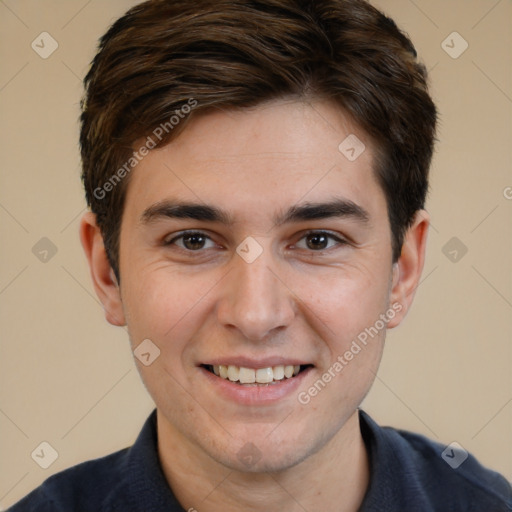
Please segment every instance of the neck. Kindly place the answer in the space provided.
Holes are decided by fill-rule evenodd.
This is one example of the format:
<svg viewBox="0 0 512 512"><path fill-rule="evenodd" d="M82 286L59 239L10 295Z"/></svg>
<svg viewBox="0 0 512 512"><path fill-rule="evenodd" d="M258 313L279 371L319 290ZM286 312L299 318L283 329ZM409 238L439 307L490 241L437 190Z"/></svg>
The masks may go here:
<svg viewBox="0 0 512 512"><path fill-rule="evenodd" d="M339 512L357 512L369 483L369 466L367 453L360 431L357 410L339 431L321 449L298 464L283 471L274 473L252 473L235 471L215 461L170 425L158 413L158 434L159 454L164 474L174 494L185 510L207 512L227 512L243 510L254 512L273 510L286 510L291 512L309 510L335 510Z"/></svg>

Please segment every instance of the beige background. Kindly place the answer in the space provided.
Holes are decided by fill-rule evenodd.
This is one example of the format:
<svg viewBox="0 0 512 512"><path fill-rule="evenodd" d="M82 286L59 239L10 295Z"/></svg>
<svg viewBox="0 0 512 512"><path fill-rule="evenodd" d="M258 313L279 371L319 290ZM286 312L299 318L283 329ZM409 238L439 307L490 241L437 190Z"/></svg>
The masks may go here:
<svg viewBox="0 0 512 512"><path fill-rule="evenodd" d="M0 47L1 169L0 212L2 247L0 282L1 333L0 402L1 459L0 504L4 509L52 474L80 461L106 454L132 443L152 405L135 369L125 330L108 326L92 289L77 234L78 220L85 207L79 177L78 124L81 82L99 37L115 18L136 2L124 0L0 0L1 43ZM446 444L455 440L489 466L512 478L512 385L511 368L512 310L512 188L511 121L512 3L508 0L379 0L374 3L387 11L409 33L431 73L432 92L441 112L438 148L432 170L431 194L427 205L433 219L425 271L412 312L402 326L388 334L387 349L375 386L363 406L378 422L417 431ZM59 458L47 470L37 466L30 454L44 440L56 449ZM51 56L43 60L30 46L42 31L48 31L60 46ZM456 30L470 46L456 60L446 53L441 43ZM31 250L43 236L51 240L58 252L43 263ZM443 252L443 247L454 236L469 250L454 263ZM462 48L460 38L446 40L454 52Z"/></svg>

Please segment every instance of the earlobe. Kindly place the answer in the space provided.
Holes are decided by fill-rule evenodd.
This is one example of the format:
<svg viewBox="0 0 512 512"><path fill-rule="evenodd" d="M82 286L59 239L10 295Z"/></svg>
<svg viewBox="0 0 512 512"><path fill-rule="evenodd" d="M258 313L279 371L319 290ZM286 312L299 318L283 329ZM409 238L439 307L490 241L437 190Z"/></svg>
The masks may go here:
<svg viewBox="0 0 512 512"><path fill-rule="evenodd" d="M388 328L392 328L400 324L405 317L412 303L417 288L419 284L424 264L428 230L430 223L430 219L428 213L424 210L419 210L416 214L414 221L406 233L400 256L398 260L394 265L390 298L390 304L397 313L388 323Z"/></svg>
<svg viewBox="0 0 512 512"><path fill-rule="evenodd" d="M108 259L104 245L102 234L96 222L96 216L91 212L86 212L81 220L80 227L80 237L82 245L88 261L91 276L96 293L98 297L103 305L107 321L113 325L120 326L126 325L122 304L119 286L115 275Z"/></svg>

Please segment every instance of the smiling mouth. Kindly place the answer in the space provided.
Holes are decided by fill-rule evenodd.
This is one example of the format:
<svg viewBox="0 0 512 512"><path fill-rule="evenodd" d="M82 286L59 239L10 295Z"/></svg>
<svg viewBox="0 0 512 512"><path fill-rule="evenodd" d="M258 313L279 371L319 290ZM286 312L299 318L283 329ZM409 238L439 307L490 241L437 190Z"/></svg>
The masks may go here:
<svg viewBox="0 0 512 512"><path fill-rule="evenodd" d="M274 385L286 380L292 379L301 373L313 365L281 365L256 369L249 368L232 365L227 366L223 365L200 365L205 369L222 379L244 386Z"/></svg>

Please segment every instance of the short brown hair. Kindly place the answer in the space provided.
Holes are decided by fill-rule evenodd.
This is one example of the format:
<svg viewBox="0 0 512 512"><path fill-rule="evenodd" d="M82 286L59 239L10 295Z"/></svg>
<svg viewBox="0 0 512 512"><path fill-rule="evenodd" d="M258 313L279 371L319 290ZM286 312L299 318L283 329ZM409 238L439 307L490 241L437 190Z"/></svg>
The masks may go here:
<svg viewBox="0 0 512 512"><path fill-rule="evenodd" d="M80 141L86 199L97 218L111 265L119 280L119 233L130 168L125 165L134 155L135 143L180 113L194 100L194 109L161 137L157 144L165 144L178 135L192 118L211 109L240 109L278 98L293 97L331 100L341 107L372 140L376 154L374 170L386 197L392 236L393 262L399 257L405 232L419 209L423 208L428 187L428 173L435 139L436 109L428 93L425 67L419 62L413 44L391 19L363 0L151 0L134 7L116 21L100 41L99 50L84 81L85 91L82 107Z"/></svg>

